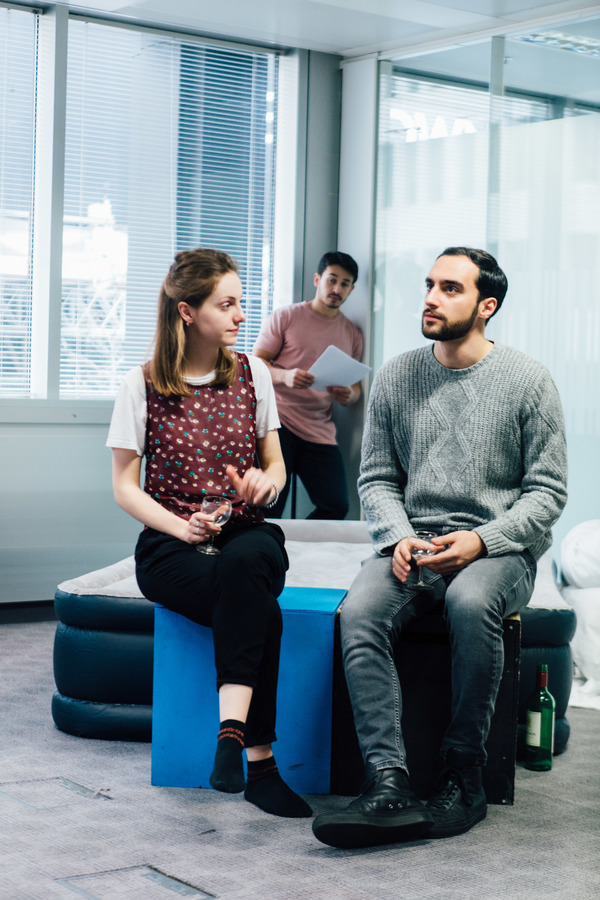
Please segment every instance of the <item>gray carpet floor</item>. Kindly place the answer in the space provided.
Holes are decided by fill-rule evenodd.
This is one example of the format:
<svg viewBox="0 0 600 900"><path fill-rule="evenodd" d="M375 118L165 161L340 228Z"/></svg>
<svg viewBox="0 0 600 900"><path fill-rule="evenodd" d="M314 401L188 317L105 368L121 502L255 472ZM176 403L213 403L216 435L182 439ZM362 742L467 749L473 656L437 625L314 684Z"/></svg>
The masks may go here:
<svg viewBox="0 0 600 900"><path fill-rule="evenodd" d="M77 896L98 900L172 900L181 897L235 900L386 900L390 898L453 900L523 900L527 898L595 900L600 897L600 711L569 708L572 735L567 752L555 759L551 773L532 773L518 766L514 807L490 806L487 819L469 833L455 838L352 851L339 851L320 845L312 835L309 820L286 820L268 816L245 801L242 795L229 796L206 790L158 788L150 786L150 744L82 740L59 732L51 719L53 622L0 625L0 676L2 735L0 781L0 900L72 900ZM348 799L332 796L308 797L316 813L344 807Z"/></svg>

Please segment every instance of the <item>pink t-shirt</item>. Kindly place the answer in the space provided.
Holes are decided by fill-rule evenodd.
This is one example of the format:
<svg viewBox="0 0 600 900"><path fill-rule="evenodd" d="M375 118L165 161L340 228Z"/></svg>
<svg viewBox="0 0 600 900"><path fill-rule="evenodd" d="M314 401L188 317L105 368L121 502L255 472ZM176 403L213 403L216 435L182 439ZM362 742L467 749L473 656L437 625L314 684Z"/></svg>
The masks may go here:
<svg viewBox="0 0 600 900"><path fill-rule="evenodd" d="M286 369L300 368L307 371L329 345L334 345L357 360L361 360L363 348L363 336L359 328L340 312L334 317L323 316L313 311L307 301L276 310L264 323L254 348L254 354L261 350L275 354L270 364ZM301 438L315 443L336 444L335 424L332 419L332 398L328 392L314 389L296 389L276 384L275 390L280 420L288 429Z"/></svg>

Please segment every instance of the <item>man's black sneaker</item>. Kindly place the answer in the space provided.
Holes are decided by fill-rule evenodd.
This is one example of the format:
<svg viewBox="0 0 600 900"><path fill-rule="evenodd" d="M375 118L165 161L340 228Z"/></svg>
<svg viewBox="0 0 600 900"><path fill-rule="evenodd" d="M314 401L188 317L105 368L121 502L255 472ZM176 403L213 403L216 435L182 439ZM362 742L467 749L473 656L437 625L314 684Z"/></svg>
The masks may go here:
<svg viewBox="0 0 600 900"><path fill-rule="evenodd" d="M470 766L462 767L449 765L444 769L439 778L433 795L427 803L427 808L433 818L433 824L427 837L436 838L450 837L466 832L478 822L485 818L487 813L487 801L482 785L481 766Z"/></svg>
<svg viewBox="0 0 600 900"><path fill-rule="evenodd" d="M337 848L358 848L413 840L427 834L432 822L432 816L411 790L406 773L402 769L390 768L378 771L368 783L363 793L349 804L347 809L339 813L320 815L313 821L313 832L319 841Z"/></svg>

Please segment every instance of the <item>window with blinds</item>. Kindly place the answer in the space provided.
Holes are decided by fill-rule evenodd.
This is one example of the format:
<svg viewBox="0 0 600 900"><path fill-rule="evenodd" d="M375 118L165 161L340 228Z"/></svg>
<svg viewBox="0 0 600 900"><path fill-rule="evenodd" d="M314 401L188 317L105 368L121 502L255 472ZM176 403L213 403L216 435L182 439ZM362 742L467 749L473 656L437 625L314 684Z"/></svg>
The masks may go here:
<svg viewBox="0 0 600 900"><path fill-rule="evenodd" d="M37 290L35 274L49 257L50 236L60 229L61 211L37 215L35 146L43 146L45 163L50 132L41 129L36 102L38 59L47 61L45 21L30 10L0 9L0 398L107 399L113 396L126 370L148 358L154 329L159 288L177 250L203 246L225 250L237 260L242 281L247 319L238 339L237 349L251 351L263 318L272 309L275 165L277 144L278 57L275 53L72 16L57 25L68 44L65 97L60 79L56 80L56 109L65 101L64 129L53 130L58 159L64 151L62 243L59 278L46 280L46 290ZM45 346L47 342L49 380L57 387L45 388ZM46 100L39 99L41 112L48 113ZM38 334L44 334L41 355ZM48 85L44 74L39 86Z"/></svg>
<svg viewBox="0 0 600 900"><path fill-rule="evenodd" d="M243 285L247 320L236 347L249 351L259 331L262 310L269 309L272 290L273 197L276 126L274 113L277 84L276 56L263 52L234 50L155 33L72 19L69 26L69 55L67 89L64 232L60 379L61 397L113 396L125 370L147 358L154 329L158 290L176 251L203 245L225 250L237 260Z"/></svg>
<svg viewBox="0 0 600 900"><path fill-rule="evenodd" d="M0 8L0 391L6 397L26 396L29 391L31 317L32 313L32 281L31 276L33 205L33 157L38 16L25 11Z"/></svg>

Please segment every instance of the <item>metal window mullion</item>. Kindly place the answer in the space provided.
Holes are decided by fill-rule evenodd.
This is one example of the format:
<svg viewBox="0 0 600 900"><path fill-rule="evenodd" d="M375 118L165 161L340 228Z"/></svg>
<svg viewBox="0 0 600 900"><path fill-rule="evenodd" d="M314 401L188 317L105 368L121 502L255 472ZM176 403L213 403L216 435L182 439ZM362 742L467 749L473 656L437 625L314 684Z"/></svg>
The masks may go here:
<svg viewBox="0 0 600 900"><path fill-rule="evenodd" d="M275 152L275 175L273 213L274 217L272 250L273 304L275 308L291 303L293 298L301 295L300 288L296 294L294 288L296 274L295 260L302 257L302 245L301 240L305 192L304 163L306 143L306 108L303 94L301 103L300 86L301 59L306 60L307 52L303 51L278 60L278 81L275 102L278 131ZM262 315L266 317L270 306L263 301ZM306 90L306 77L302 83Z"/></svg>
<svg viewBox="0 0 600 900"><path fill-rule="evenodd" d="M486 246L493 255L497 254L498 250L500 219L500 183L501 147L504 106L504 74L505 40L504 36L493 36L491 44L490 78L489 97L490 101L488 141L488 177L486 231Z"/></svg>
<svg viewBox="0 0 600 900"><path fill-rule="evenodd" d="M32 284L32 336L31 397L58 399L60 391L60 364L64 183L68 12L66 7L57 5L40 19L38 64L35 151L33 247L35 256Z"/></svg>

